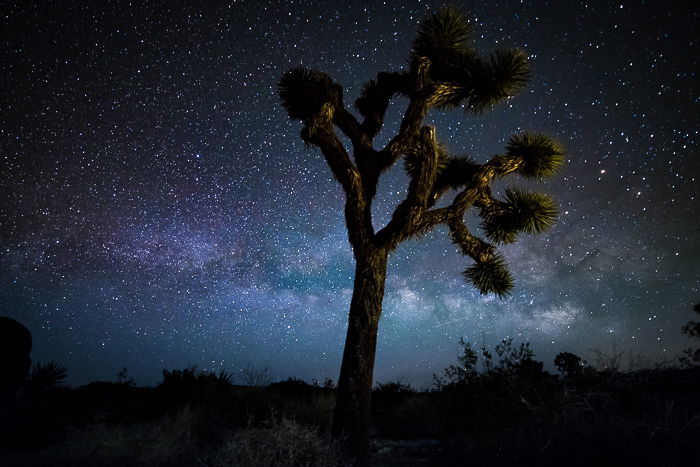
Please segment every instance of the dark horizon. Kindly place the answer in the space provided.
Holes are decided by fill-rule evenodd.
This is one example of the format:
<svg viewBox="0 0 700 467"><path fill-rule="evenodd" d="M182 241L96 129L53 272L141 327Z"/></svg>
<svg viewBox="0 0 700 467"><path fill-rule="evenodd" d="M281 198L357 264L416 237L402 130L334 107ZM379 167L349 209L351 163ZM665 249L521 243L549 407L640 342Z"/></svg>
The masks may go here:
<svg viewBox="0 0 700 467"><path fill-rule="evenodd" d="M397 7L366 2L301 2L239 2L211 7L135 5L3 6L0 189L0 313L26 324L34 338L33 362L55 361L67 368L71 385L114 379L123 366L139 385L157 384L163 369L229 370L269 367L273 378L338 379L354 267L342 216L343 195L318 151L305 148L279 102L276 83L288 68L301 64L326 72L343 86L348 108L364 83L378 72L403 67L419 21L443 2L405 2ZM697 82L697 8L692 2L581 2L562 11L536 0L516 4L481 2L459 5L474 22L477 46L485 53L499 47L521 47L529 56L533 75L524 92L478 117L460 111L431 112L428 119L451 151L483 161L503 151L510 135L525 130L547 131L565 145L568 159L561 173L551 181L529 184L554 196L561 215L552 230L503 248L516 280L513 296L504 300L479 294L460 275L468 264L441 231L402 245L390 259L375 371L376 382L403 380L422 388L459 354L459 338L492 348L501 338L530 343L536 358L552 369L553 356L566 350L590 359L590 349L640 352L653 361L672 359L692 343L680 332L700 298L697 137L700 93ZM374 224L383 224L404 193L406 177L399 166L380 181ZM394 133L402 104L399 98L390 113L382 142Z"/></svg>

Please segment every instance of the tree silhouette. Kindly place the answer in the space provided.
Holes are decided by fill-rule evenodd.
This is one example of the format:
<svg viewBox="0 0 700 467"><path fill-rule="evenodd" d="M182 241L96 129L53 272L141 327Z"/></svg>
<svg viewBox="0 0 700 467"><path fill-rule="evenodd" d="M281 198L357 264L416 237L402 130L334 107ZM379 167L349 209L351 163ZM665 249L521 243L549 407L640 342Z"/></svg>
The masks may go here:
<svg viewBox="0 0 700 467"><path fill-rule="evenodd" d="M580 357L570 352L560 352L555 357L554 364L563 377L574 377L582 374L588 363Z"/></svg>
<svg viewBox="0 0 700 467"><path fill-rule="evenodd" d="M691 346L683 351L683 355L680 357L680 361L683 365L690 366L700 364L700 348L693 349ZM689 321L687 324L683 325L681 329L682 333L687 334L689 338L700 338L700 322L694 321ZM694 306L693 311L696 313L700 314L700 302Z"/></svg>
<svg viewBox="0 0 700 467"><path fill-rule="evenodd" d="M367 462L370 420L370 399L378 325L382 309L388 255L403 241L424 234L442 224L449 228L450 238L462 253L475 262L462 273L482 294L493 293L503 298L512 289L513 279L496 245L515 241L518 233L539 233L551 226L556 216L555 203L546 195L513 188L506 189L504 199L495 198L490 187L493 181L512 174L533 178L549 177L563 164L564 154L560 145L543 134L526 132L511 137L503 154L494 156L483 165L467 157L453 157L438 140L436 128L421 125L429 110L463 107L466 113L478 114L518 92L529 78L527 56L518 49L499 50L487 57L480 56L472 45L472 25L454 9L445 9L427 18L420 24L406 70L381 73L364 85L355 106L362 118L358 119L345 108L341 86L324 73L301 67L291 69L282 76L279 85L280 98L290 118L302 122L301 138L306 144L318 147L346 195L345 220L356 265L348 328L338 385L333 427L333 436L346 439L348 449L361 465ZM397 205L389 222L375 231L370 210L380 176L402 158L410 180L405 199ZM408 104L397 134L381 149L374 149L373 142L382 127L389 102L397 95L407 97ZM485 239L477 236L465 224L464 215L473 208L477 211ZM451 203L436 208L437 201L454 189L458 192ZM348 138L352 146L352 158L341 142L337 129Z"/></svg>

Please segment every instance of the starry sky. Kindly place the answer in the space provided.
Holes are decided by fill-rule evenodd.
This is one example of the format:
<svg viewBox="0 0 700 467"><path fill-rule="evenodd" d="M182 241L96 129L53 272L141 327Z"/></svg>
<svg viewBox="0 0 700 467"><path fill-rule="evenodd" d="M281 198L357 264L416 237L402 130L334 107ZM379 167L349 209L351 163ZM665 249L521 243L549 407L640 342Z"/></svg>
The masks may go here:
<svg viewBox="0 0 700 467"><path fill-rule="evenodd" d="M345 196L316 148L305 147L299 136L300 124L289 120L279 102L276 83L287 69L300 64L326 72L344 87L347 106L355 100L363 83L380 72L404 68L418 22L444 2L417 1L238 1L218 2L4 2L0 10L0 299L1 313L23 322L34 336L33 361L54 360L67 367L71 385L114 379L123 366L138 384L157 384L161 370L191 366L211 370L268 367L272 378L337 379L355 268L341 212ZM535 183L509 178L508 185L529 186L555 197L561 216L553 229L502 248L516 281L514 294L505 300L479 294L459 274L470 264L449 241L445 228L401 245L390 259L375 371L377 382L400 380L425 387L433 374L456 360L459 338L491 347L503 337L528 342L549 368L556 352L570 351L591 359L596 351L627 351L647 362L673 358L691 342L679 331L700 299L699 153L698 8L694 1L578 1L454 1L474 24L476 47L485 54L499 47L520 47L529 55L533 75L524 92L480 116L432 111L426 120L452 153L470 155L482 163L503 150L509 137L526 129L546 132L567 147L567 164L553 180ZM381 180L373 212L376 226L383 226L406 191L407 177L400 163ZM375 147L381 147L395 132L406 101L396 98Z"/></svg>

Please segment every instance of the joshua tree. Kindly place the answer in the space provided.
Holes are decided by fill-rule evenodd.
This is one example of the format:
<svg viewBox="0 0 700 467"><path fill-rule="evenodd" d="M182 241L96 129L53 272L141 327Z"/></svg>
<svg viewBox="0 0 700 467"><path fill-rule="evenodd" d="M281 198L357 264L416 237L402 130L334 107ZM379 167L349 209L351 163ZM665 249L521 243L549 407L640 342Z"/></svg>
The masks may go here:
<svg viewBox="0 0 700 467"><path fill-rule="evenodd" d="M402 242L430 231L440 224L448 226L452 240L460 252L475 261L462 273L480 292L506 296L514 285L503 256L497 252L496 244L514 242L519 232L539 233L551 226L556 216L555 204L547 195L516 189L506 189L504 199L495 198L490 187L493 181L512 174L533 178L548 177L555 173L563 162L564 155L561 146L545 135L528 132L512 136L504 152L481 165L469 158L451 156L437 138L436 128L421 124L429 110L463 107L467 113L478 114L515 94L526 83L529 72L526 54L519 50L500 50L484 58L472 46L472 25L458 12L448 8L430 16L421 23L410 54L409 65L402 71L382 72L365 84L355 104L360 119L348 111L343 102L342 87L322 72L301 67L291 69L282 76L278 87L281 99L290 119L302 121L301 139L307 144L319 147L334 176L345 192L345 220L356 265L348 328L339 380L333 426L334 436L346 439L349 452L362 464L366 462L370 421L370 400L378 325L382 309L388 255ZM379 177L399 160L403 161L410 180L405 199L397 205L390 221L377 230L373 224L371 209ZM398 133L384 148L373 148L373 141L382 127L386 110L394 95L409 99ZM464 223L465 213L477 209L484 238L477 237ZM437 201L453 190L457 192L452 202L436 208ZM352 157L341 142L337 129L348 138L352 146Z"/></svg>

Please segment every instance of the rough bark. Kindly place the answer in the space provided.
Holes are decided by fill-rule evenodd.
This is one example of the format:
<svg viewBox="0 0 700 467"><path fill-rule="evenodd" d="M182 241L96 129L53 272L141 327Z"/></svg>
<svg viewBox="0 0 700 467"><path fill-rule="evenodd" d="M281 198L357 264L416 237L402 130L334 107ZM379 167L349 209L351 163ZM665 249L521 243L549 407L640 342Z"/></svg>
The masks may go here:
<svg viewBox="0 0 700 467"><path fill-rule="evenodd" d="M347 452L355 458L356 465L367 465L369 461L368 449L370 432L371 393L377 338L378 323L381 315L387 266L387 251L374 249L357 258L354 286L349 315L349 321L338 386L337 399L333 422L332 433L335 438L344 442Z"/></svg>

